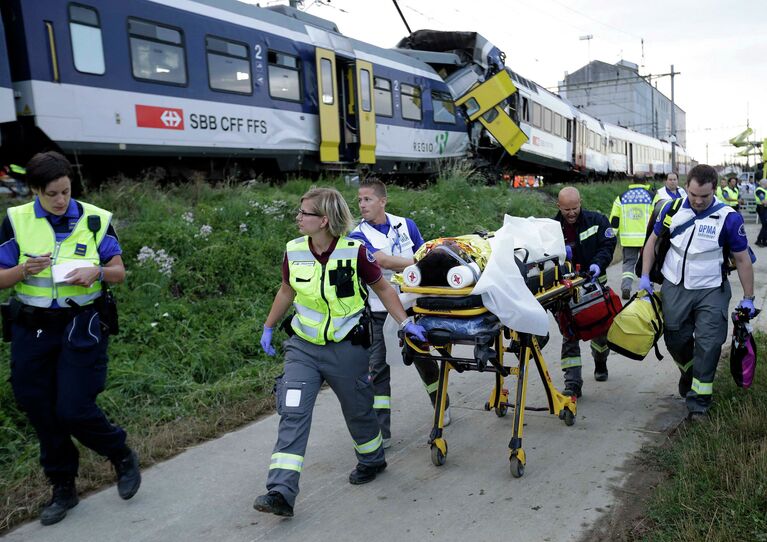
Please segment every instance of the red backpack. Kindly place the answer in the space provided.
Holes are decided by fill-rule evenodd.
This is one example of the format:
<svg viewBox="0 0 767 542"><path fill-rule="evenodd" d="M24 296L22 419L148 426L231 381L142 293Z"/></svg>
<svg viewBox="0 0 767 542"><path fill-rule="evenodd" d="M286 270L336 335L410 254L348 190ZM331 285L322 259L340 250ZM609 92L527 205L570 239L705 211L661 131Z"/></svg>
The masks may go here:
<svg viewBox="0 0 767 542"><path fill-rule="evenodd" d="M618 295L608 286L596 282L578 288L574 297L556 316L561 332L566 339L589 340L605 335L609 329L615 316L620 312L622 305Z"/></svg>

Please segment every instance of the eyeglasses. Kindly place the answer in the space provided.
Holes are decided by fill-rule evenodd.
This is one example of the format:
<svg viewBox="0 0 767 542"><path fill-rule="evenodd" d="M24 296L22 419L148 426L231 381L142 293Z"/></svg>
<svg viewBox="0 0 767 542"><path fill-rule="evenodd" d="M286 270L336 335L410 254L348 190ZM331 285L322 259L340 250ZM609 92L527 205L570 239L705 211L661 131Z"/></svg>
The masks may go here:
<svg viewBox="0 0 767 542"><path fill-rule="evenodd" d="M304 211L303 209L299 208L296 212L297 215L301 217L307 216L320 217L325 216L320 214Z"/></svg>

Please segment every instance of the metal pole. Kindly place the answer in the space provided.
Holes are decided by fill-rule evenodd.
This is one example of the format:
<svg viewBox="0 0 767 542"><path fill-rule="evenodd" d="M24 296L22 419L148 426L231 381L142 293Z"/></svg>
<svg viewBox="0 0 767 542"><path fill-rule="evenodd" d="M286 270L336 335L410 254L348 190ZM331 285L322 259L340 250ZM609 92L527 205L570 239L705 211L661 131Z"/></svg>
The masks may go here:
<svg viewBox="0 0 767 542"><path fill-rule="evenodd" d="M392 0L408 32L408 34L412 34L412 31L409 26L403 14L398 5L397 0Z"/></svg>
<svg viewBox="0 0 767 542"><path fill-rule="evenodd" d="M676 118L675 109L674 86L674 79L675 75L674 70L674 65L671 65L671 136L672 134L671 150L672 171L677 172L676 155L675 147L676 145ZM708 156L707 161L708 163Z"/></svg>

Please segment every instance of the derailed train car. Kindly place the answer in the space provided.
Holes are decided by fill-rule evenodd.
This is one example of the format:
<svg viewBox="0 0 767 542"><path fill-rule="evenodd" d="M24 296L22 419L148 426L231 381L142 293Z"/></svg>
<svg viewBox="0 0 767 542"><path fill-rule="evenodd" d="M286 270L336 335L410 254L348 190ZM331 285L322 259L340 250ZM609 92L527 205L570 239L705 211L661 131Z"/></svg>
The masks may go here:
<svg viewBox="0 0 767 542"><path fill-rule="evenodd" d="M543 174L550 177L580 175L585 177L635 173L628 159L625 173L608 168L609 131L604 124L505 66L503 53L477 33L417 31L394 49L385 49L343 36L333 23L284 6L265 9L233 0L86 0L75 2L60 0L7 0L0 5L5 30L8 62L0 65L0 160L23 162L34 149L57 148L87 163L89 158L103 156L118 164L123 157L191 157L240 161L255 171L306 172L357 170L399 174L435 172L444 159L472 159L478 165L489 165L496 171Z"/></svg>

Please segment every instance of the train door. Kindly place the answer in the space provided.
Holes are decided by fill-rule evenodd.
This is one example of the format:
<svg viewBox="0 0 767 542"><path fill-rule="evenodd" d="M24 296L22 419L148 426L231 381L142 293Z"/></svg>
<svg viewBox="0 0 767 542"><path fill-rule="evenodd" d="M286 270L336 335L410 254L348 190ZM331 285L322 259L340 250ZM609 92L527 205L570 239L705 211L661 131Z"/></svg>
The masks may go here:
<svg viewBox="0 0 767 542"><path fill-rule="evenodd" d="M338 56L333 51L317 47L316 52L318 93L320 124L320 161L324 163L342 162L347 163L357 162L367 164L375 163L375 116L372 91L373 70L369 62Z"/></svg>
<svg viewBox="0 0 767 542"><path fill-rule="evenodd" d="M627 152L628 158L628 175L633 176L634 174L634 161L633 144L629 142L628 145L628 154Z"/></svg>
<svg viewBox="0 0 767 542"><path fill-rule="evenodd" d="M576 170L582 171L586 171L586 161L585 157L586 151L585 149L586 145L586 134L587 132L584 123L574 119L576 126L576 135L574 145L574 161Z"/></svg>

